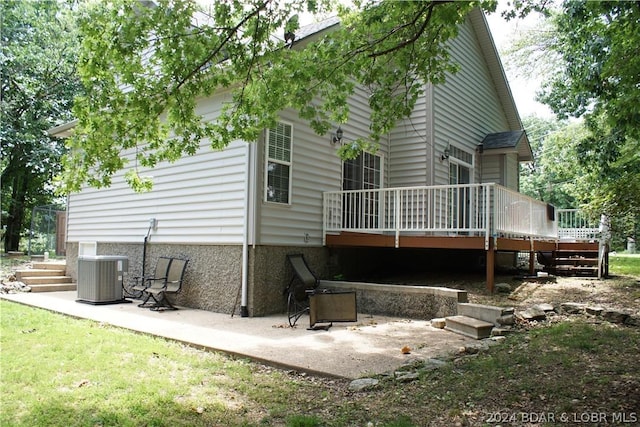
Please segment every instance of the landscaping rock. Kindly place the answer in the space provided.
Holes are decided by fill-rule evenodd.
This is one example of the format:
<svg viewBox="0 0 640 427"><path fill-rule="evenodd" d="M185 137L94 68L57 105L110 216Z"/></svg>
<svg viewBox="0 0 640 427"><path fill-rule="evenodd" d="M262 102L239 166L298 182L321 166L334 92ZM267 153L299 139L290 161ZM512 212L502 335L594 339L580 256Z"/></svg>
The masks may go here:
<svg viewBox="0 0 640 427"><path fill-rule="evenodd" d="M0 293L11 294L19 292L31 292L31 287L20 281L14 281L2 282L0 288Z"/></svg>
<svg viewBox="0 0 640 427"><path fill-rule="evenodd" d="M526 321L539 321L546 320L546 315L545 311L535 307L531 307L517 314L522 319Z"/></svg>
<svg viewBox="0 0 640 427"><path fill-rule="evenodd" d="M410 382L419 379L419 373L417 372L396 372L396 380L400 382Z"/></svg>
<svg viewBox="0 0 640 427"><path fill-rule="evenodd" d="M496 321L499 325L506 326L512 325L515 324L515 316L512 314L508 315L503 315L496 319Z"/></svg>
<svg viewBox="0 0 640 427"><path fill-rule="evenodd" d="M585 306L585 312L588 314L596 316L600 316L604 310L604 308L602 307L587 306L586 308Z"/></svg>
<svg viewBox="0 0 640 427"><path fill-rule="evenodd" d="M433 318L435 319L431 319L431 326L435 328L442 329L446 326L446 322L444 318Z"/></svg>
<svg viewBox="0 0 640 427"><path fill-rule="evenodd" d="M357 391L362 391L374 388L379 384L379 380L372 378L364 378L358 379L352 381L349 386L349 390L359 392Z"/></svg>
<svg viewBox="0 0 640 427"><path fill-rule="evenodd" d="M477 343L469 344L463 347L464 351L460 351L461 354L477 354L481 352L486 351L489 349L489 345L485 342L484 341Z"/></svg>
<svg viewBox="0 0 640 427"><path fill-rule="evenodd" d="M447 365L447 362L439 359L430 358L430 359L425 360L423 369L428 371L433 370L439 369Z"/></svg>
<svg viewBox="0 0 640 427"><path fill-rule="evenodd" d="M625 324L633 326L640 326L640 315L629 315L625 321Z"/></svg>
<svg viewBox="0 0 640 427"><path fill-rule="evenodd" d="M533 307L545 312L546 313L553 312L555 311L555 307L552 305L547 303L543 303L535 306Z"/></svg>
<svg viewBox="0 0 640 427"><path fill-rule="evenodd" d="M618 310L604 310L603 309L602 314L603 319L608 321L612 323L623 324L629 316L629 314L622 312Z"/></svg>
<svg viewBox="0 0 640 427"><path fill-rule="evenodd" d="M493 339L500 338L504 339L506 335L510 334L515 332L515 330L509 327L496 327L492 329L492 337Z"/></svg>
<svg viewBox="0 0 640 427"><path fill-rule="evenodd" d="M561 312L567 314L580 314L584 312L586 305L581 303L578 303L569 302L561 304L560 309L561 307Z"/></svg>

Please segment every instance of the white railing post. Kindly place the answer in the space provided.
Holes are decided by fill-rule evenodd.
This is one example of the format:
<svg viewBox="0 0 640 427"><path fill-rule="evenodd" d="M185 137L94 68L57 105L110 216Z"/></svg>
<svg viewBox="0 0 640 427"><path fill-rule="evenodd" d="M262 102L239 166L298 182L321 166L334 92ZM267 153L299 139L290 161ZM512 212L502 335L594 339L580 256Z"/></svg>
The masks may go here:
<svg viewBox="0 0 640 427"><path fill-rule="evenodd" d="M394 220L395 230L395 247L398 248L399 246L399 242L400 228L401 224L400 219L402 202L401 193L398 188L395 192L395 216Z"/></svg>
<svg viewBox="0 0 640 427"><path fill-rule="evenodd" d="M491 195L493 187L489 184L485 184L485 219L484 217L485 225L485 250L489 250L489 240L491 236L492 232L492 225L495 221L495 213L491 216L491 203L492 199ZM494 200L494 212L496 204Z"/></svg>
<svg viewBox="0 0 640 427"><path fill-rule="evenodd" d="M328 193L323 193L323 229L322 238L323 246L326 246L327 222L328 218L327 210L328 211L327 201L328 197Z"/></svg>

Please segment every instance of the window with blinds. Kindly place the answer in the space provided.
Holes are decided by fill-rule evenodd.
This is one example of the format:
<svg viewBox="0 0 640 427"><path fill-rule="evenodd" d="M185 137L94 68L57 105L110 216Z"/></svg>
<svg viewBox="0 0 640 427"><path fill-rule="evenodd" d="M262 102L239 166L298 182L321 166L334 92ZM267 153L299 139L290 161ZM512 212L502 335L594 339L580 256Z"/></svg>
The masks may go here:
<svg viewBox="0 0 640 427"><path fill-rule="evenodd" d="M292 161L292 126L284 123L278 123L276 127L272 128L267 131L266 147L266 176L265 201L270 202L286 204L290 203Z"/></svg>

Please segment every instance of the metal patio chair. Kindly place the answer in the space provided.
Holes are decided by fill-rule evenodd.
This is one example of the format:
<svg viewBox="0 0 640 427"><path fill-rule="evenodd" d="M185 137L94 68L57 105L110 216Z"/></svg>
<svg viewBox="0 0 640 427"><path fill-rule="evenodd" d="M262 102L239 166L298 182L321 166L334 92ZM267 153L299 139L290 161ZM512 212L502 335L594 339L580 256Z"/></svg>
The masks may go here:
<svg viewBox="0 0 640 427"><path fill-rule="evenodd" d="M319 280L310 269L302 254L291 254L286 256L293 269L294 274L284 292L287 297L287 313L290 326L294 327L299 318L304 314L309 312L309 296L316 292L319 284Z"/></svg>
<svg viewBox="0 0 640 427"><path fill-rule="evenodd" d="M125 296L140 299L144 297L144 301L138 306L146 306L150 298L150 295L144 292L154 283L166 280L172 258L168 257L159 257L156 264L154 275L137 276L133 277L135 282L134 285L124 289L125 293Z"/></svg>
<svg viewBox="0 0 640 427"><path fill-rule="evenodd" d="M188 260L185 259L173 258L170 264L166 279L157 285L153 284L144 291L154 300L154 304L150 308L155 311L172 310L178 309L173 305L171 303L167 297L168 294L178 294L181 290Z"/></svg>

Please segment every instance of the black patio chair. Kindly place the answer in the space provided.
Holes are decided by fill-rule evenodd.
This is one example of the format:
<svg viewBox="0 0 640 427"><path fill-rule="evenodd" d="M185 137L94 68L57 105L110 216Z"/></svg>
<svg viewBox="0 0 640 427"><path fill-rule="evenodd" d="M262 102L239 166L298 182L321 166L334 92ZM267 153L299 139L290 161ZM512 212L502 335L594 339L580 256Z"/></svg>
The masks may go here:
<svg viewBox="0 0 640 427"><path fill-rule="evenodd" d="M159 257L156 264L155 270L153 275L137 276L133 277L134 285L127 289L125 287L125 296L131 297L137 299L144 298L143 302L138 306L143 307L149 307L148 302L151 295L144 292L154 283L165 281L168 273L172 258L168 257Z"/></svg>
<svg viewBox="0 0 640 427"><path fill-rule="evenodd" d="M294 327L299 318L304 314L309 312L309 296L316 292L319 284L318 279L308 266L302 254L291 254L286 256L293 269L294 274L284 292L287 297L287 313L290 326Z"/></svg>
<svg viewBox="0 0 640 427"><path fill-rule="evenodd" d="M171 303L167 297L168 294L176 294L181 291L185 272L188 260L184 259L172 258L167 275L166 280L157 284L154 284L145 290L155 302L150 308L155 311L172 310L178 309L173 305Z"/></svg>

